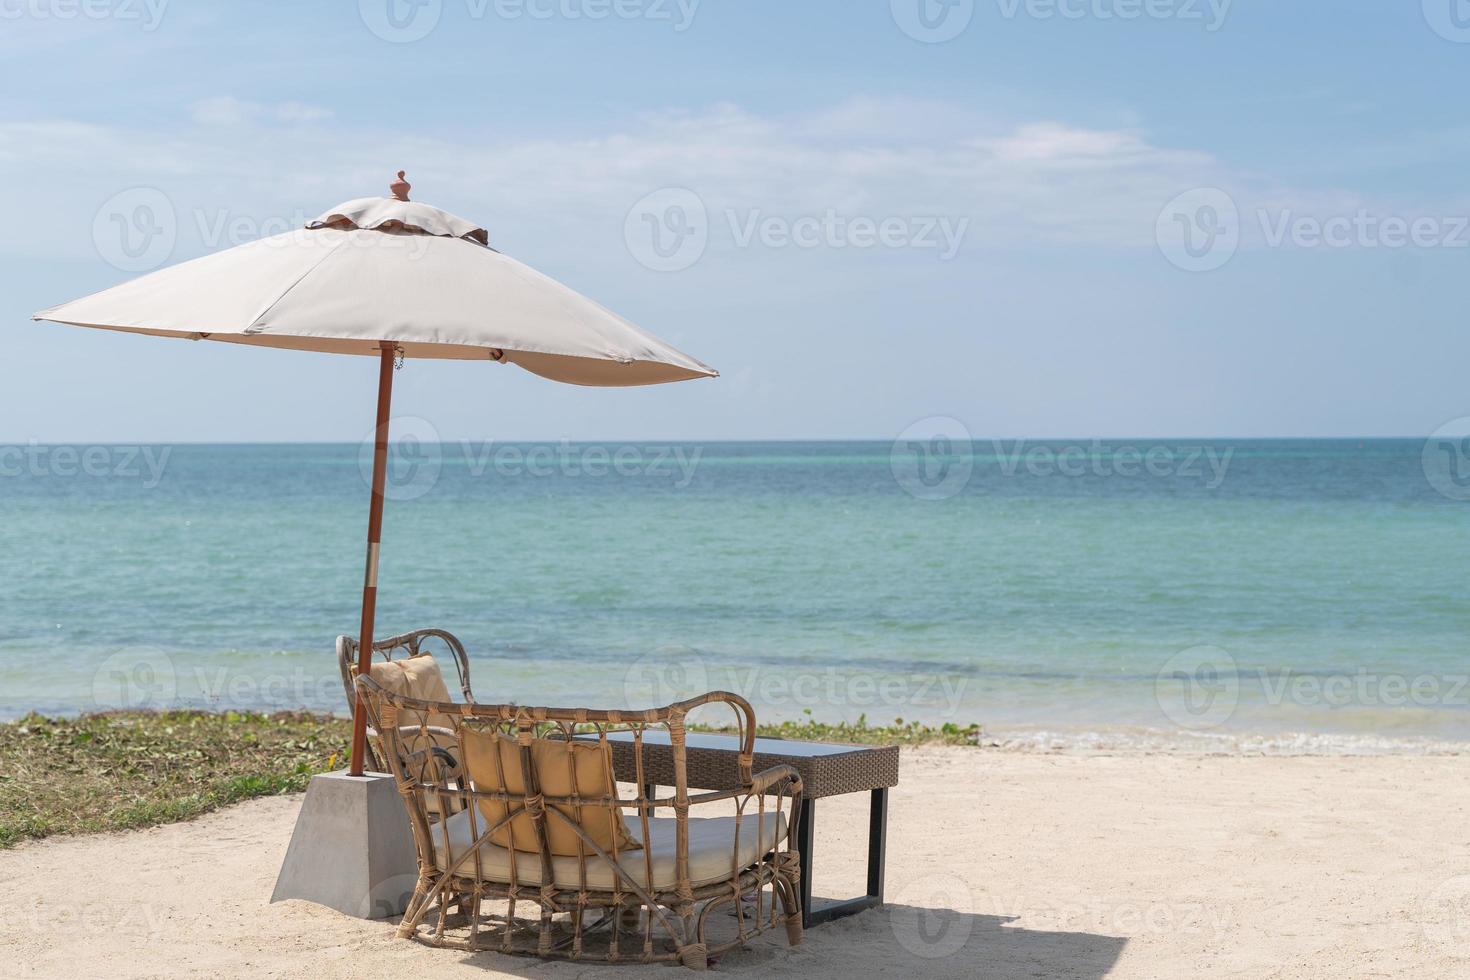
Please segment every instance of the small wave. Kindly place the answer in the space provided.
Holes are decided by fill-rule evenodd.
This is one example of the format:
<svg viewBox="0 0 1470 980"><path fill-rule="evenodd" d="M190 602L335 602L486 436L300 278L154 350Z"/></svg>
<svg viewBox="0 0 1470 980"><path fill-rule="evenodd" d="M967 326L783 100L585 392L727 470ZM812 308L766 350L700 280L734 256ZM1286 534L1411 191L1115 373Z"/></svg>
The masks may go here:
<svg viewBox="0 0 1470 980"><path fill-rule="evenodd" d="M986 730L979 740L980 747L1007 752L1047 754L1266 756L1318 756L1341 757L1415 755L1470 755L1470 742L1410 736L1388 736L1365 734L1290 732L1268 733L1205 733L1138 728L1075 730L1038 728L1032 729Z"/></svg>

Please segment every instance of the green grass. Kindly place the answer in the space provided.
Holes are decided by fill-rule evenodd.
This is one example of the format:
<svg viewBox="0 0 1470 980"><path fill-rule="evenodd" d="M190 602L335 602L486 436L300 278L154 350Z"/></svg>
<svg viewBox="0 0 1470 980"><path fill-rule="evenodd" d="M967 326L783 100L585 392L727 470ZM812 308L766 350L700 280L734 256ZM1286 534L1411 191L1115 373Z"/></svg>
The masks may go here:
<svg viewBox="0 0 1470 980"><path fill-rule="evenodd" d="M949 723L936 727L897 718L892 725L870 726L864 714L854 723L827 723L814 720L810 709L804 709L804 720L756 725L758 736L810 741L824 741L871 745L917 745L922 744L977 745L982 731L978 723L965 726ZM695 725L696 730L722 731L727 729Z"/></svg>
<svg viewBox="0 0 1470 980"><path fill-rule="evenodd" d="M344 767L350 738L349 720L301 713L117 712L58 719L32 715L15 722L0 723L0 848L51 835L132 829L185 820L246 799L302 791L312 775ZM891 726L871 726L866 722L829 724L812 720L809 711L804 721L759 725L758 734L769 737L868 744L977 744L980 727L948 724L936 728L898 719Z"/></svg>
<svg viewBox="0 0 1470 980"><path fill-rule="evenodd" d="M131 712L87 715L71 719L52 719L34 715L0 726L0 849L24 840L59 834L129 829L185 820L245 799L301 791L312 775L341 767L351 734L347 720L297 713L276 714L181 712L159 713Z"/></svg>

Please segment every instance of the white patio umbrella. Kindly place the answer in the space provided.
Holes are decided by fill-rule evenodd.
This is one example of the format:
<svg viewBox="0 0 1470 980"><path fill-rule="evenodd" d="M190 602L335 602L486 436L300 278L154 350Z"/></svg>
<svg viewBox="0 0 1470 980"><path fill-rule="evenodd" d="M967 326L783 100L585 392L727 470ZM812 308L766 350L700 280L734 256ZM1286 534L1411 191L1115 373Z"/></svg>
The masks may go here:
<svg viewBox="0 0 1470 980"><path fill-rule="evenodd" d="M394 358L472 359L511 363L554 381L593 386L635 386L717 376L717 372L558 282L489 247L487 232L469 221L407 198L410 187L401 170L390 188L395 197L358 199L333 208L302 229L257 241L171 267L34 315L37 320L150 335L380 357L376 434L360 636L361 670L370 668ZM361 775L366 719L359 699L354 715L351 774Z"/></svg>

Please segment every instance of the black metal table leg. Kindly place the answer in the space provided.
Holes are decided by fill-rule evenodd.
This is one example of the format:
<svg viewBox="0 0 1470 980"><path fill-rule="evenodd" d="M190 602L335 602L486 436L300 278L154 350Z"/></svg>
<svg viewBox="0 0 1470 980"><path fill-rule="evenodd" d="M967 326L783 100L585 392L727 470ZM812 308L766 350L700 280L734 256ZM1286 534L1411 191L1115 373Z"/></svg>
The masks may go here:
<svg viewBox="0 0 1470 980"><path fill-rule="evenodd" d="M814 831L815 799L802 797L798 819L797 845L799 852L800 887L800 897L804 928L813 924L811 905L812 885L812 858Z"/></svg>
<svg viewBox="0 0 1470 980"><path fill-rule="evenodd" d="M870 805L868 866L867 871L867 894L861 897L827 905L820 909L813 909L811 902L812 843L814 836L814 800L803 799L798 828L798 847L800 852L801 892L804 928L882 905L886 856L886 828L888 793L886 788L872 790Z"/></svg>
<svg viewBox="0 0 1470 980"><path fill-rule="evenodd" d="M884 893L884 882L886 862L886 832L888 793L888 788L879 788L872 791L870 805L868 874L867 896L875 899L874 905L881 905Z"/></svg>

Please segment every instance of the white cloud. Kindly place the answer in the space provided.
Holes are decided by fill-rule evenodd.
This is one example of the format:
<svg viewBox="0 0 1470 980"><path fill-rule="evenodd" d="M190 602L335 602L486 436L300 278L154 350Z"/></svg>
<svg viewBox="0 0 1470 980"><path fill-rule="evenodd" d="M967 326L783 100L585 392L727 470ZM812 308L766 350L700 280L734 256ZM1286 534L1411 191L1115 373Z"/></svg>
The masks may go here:
<svg viewBox="0 0 1470 980"><path fill-rule="evenodd" d="M996 122L939 102L855 100L809 115L758 115L727 103L696 112L640 115L597 134L513 140L470 131L451 136L336 126L325 110L295 102L267 105L224 96L196 102L189 111L197 127L158 131L72 122L0 122L0 146L19 148L0 155L0 180L28 190L15 203L22 221L40 229L24 248L73 255L85 253L96 208L121 190L140 185L165 190L182 214L239 215L263 220L313 214L351 197L383 193L394 171L406 167L418 197L485 223L493 239L562 249L569 233L617 246L628 207L655 189L674 186L695 189L722 230L731 214L794 218L831 212L850 218L941 217L969 220L965 248L1071 244L1108 248L1153 248L1155 222L1164 204L1192 187L1220 186L1235 194L1244 215L1258 206L1313 208L1340 206L1360 196L1327 188L1307 191L1232 170L1201 149L1161 147L1141 129L1097 129L1055 121ZM204 247L181 228L181 252Z"/></svg>
<svg viewBox="0 0 1470 980"><path fill-rule="evenodd" d="M1168 155L1147 143L1140 134L1130 131L1101 131L1080 129L1053 122L1023 125L1007 135L995 139L975 141L977 146L988 147L1000 160L1069 166L1114 165L1125 161L1146 162L1165 159ZM1186 156L1179 154L1174 157L1182 163ZM1206 158L1196 157L1195 162L1206 163Z"/></svg>
<svg viewBox="0 0 1470 980"><path fill-rule="evenodd" d="M330 110L293 101L280 104L275 109L276 118L285 123L291 124L295 123L318 122L329 118L333 115Z"/></svg>
<svg viewBox="0 0 1470 980"><path fill-rule="evenodd" d="M193 122L203 126L220 127L235 127L272 121L288 124L315 122L330 118L331 114L329 110L292 101L273 105L267 105L226 96L221 96L198 101L189 108Z"/></svg>
<svg viewBox="0 0 1470 980"><path fill-rule="evenodd" d="M191 115L195 123L207 126L229 126L242 124L255 118L259 108L256 104L229 97L216 97L195 102L190 108Z"/></svg>

